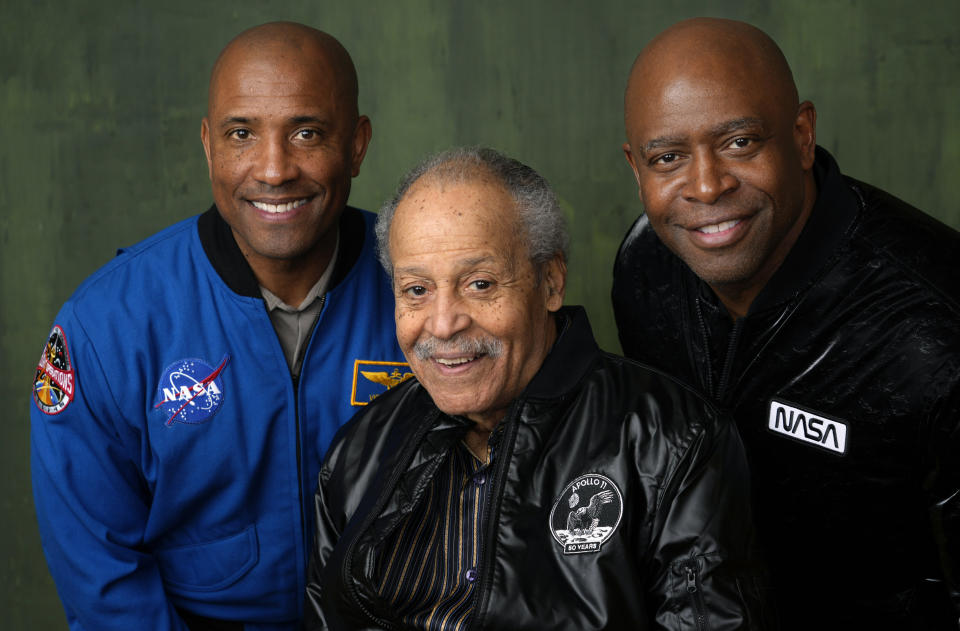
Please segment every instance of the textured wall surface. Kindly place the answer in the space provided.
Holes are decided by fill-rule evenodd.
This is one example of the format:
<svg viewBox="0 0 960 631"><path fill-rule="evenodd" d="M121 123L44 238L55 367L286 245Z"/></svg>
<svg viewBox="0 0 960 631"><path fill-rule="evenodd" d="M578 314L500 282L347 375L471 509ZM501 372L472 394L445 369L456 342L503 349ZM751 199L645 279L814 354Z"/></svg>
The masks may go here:
<svg viewBox="0 0 960 631"><path fill-rule="evenodd" d="M668 3L648 1L340 2L302 0L213 3L186 0L67 3L0 1L0 399L7 410L0 432L0 602L4 629L65 629L64 616L44 561L34 519L30 489L27 403L34 367L56 311L76 285L123 246L207 207L211 199L199 135L209 70L216 53L238 31L261 22L288 18L323 28L340 38L356 59L361 81L361 108L373 121L374 139L352 197L353 204L376 209L403 172L426 153L458 144L485 144L505 151L540 170L558 190L574 239L568 302L586 304L603 347L618 350L608 298L612 259L623 233L641 210L628 168L622 157L622 91L632 58L650 37L677 19L700 14L745 19L765 29L780 43L792 65L802 97L814 101L819 111L819 142L834 153L845 172L880 186L960 228L960 209L954 200L960 157L960 3L881 0L754 0Z"/></svg>

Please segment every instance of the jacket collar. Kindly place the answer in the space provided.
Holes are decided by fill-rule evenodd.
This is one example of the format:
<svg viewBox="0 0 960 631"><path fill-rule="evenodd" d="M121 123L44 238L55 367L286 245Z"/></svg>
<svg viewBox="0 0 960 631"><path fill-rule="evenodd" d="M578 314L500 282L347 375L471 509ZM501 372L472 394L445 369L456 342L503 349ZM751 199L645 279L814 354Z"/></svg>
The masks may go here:
<svg viewBox="0 0 960 631"><path fill-rule="evenodd" d="M575 389L589 370L594 360L599 357L601 352L594 338L591 327L584 308L580 306L566 306L557 311L555 315L558 331L558 337L539 370L524 391L522 398L548 399L562 396Z"/></svg>
<svg viewBox="0 0 960 631"><path fill-rule="evenodd" d="M216 272L232 291L246 297L262 298L257 280L247 261L236 242L229 224L224 220L214 204L199 217L197 229L202 246L207 257ZM341 214L339 222L340 238L340 245L333 273L328 288L328 292L339 284L355 264L363 247L366 232L363 218L359 210L348 206Z"/></svg>

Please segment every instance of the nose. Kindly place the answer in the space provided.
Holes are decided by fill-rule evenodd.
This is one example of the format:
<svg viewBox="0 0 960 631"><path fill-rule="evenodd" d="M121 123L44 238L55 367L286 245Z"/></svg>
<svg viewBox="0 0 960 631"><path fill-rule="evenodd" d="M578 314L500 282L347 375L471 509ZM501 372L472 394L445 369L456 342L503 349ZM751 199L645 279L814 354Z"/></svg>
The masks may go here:
<svg viewBox="0 0 960 631"><path fill-rule="evenodd" d="M689 172L689 177L685 185L683 193L686 200L709 204L713 204L725 194L737 188L738 180L729 170L724 160L707 151L703 151L693 156Z"/></svg>
<svg viewBox="0 0 960 631"><path fill-rule="evenodd" d="M271 137L262 140L256 147L257 154L253 176L258 181L273 186L279 186L286 182L296 179L299 172L298 166L291 148L284 137Z"/></svg>
<svg viewBox="0 0 960 631"><path fill-rule="evenodd" d="M439 288L436 296L429 307L430 311L424 327L427 333L439 339L446 340L467 329L470 325L472 320L465 308L463 301L449 288Z"/></svg>

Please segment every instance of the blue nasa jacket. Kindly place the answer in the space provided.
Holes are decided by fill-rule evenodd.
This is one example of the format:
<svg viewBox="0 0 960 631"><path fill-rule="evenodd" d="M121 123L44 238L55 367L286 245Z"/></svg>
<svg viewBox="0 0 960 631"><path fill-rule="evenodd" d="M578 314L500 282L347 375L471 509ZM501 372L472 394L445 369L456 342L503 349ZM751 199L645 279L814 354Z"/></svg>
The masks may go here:
<svg viewBox="0 0 960 631"><path fill-rule="evenodd" d="M408 373L394 335L392 291L374 256L373 215L349 207L342 215L340 250L331 285L309 343L298 383L292 377L253 275L225 222L214 209L176 224L121 253L82 284L59 312L35 373L32 406L32 467L35 504L45 553L72 629L294 629L301 619L309 538L313 528L312 493L324 453L336 431L364 404Z"/></svg>

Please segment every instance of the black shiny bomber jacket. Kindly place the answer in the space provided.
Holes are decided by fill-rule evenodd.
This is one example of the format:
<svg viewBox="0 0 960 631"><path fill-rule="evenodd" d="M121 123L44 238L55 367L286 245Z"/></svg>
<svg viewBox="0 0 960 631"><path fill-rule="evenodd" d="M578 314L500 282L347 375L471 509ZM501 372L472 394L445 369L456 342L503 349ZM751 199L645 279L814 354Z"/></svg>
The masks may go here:
<svg viewBox="0 0 960 631"><path fill-rule="evenodd" d="M541 629L586 631L592 629L762 629L761 591L754 559L747 476L740 440L733 426L706 401L672 379L629 360L599 351L582 308L564 308L557 319L562 331L543 366L507 414L483 518L484 537L469 629ZM412 379L378 398L342 429L324 463L316 498L317 533L308 576L306 618L307 629L401 629L376 591L373 570L378 546L420 499L454 441L460 440L472 422L440 413L420 384ZM599 521L613 531L591 552L573 553L577 545L563 538L568 488L583 476L604 476L620 499L605 507ZM550 522L555 508L561 520Z"/></svg>
<svg viewBox="0 0 960 631"><path fill-rule="evenodd" d="M960 269L960 234L878 189L842 176L832 156L818 147L815 171L819 191L813 212L792 251L744 316L733 323L711 290L662 244L643 216L634 225L620 249L614 273L613 303L624 354L674 375L702 389L733 416L741 432L751 467L758 534L772 575L781 623L787 629L956 630L960 607Z"/></svg>

